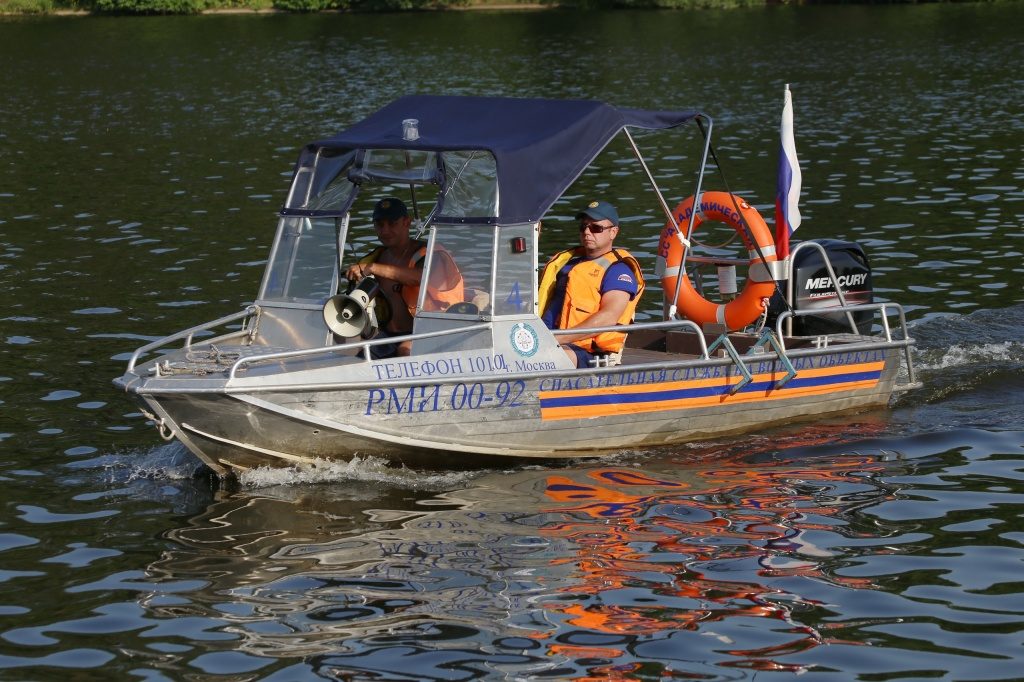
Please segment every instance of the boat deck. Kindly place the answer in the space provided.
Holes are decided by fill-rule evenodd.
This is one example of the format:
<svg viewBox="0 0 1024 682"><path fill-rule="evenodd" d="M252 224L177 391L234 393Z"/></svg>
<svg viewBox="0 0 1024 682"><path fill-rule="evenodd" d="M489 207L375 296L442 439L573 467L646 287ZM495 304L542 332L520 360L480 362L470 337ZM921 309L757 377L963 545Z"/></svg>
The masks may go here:
<svg viewBox="0 0 1024 682"><path fill-rule="evenodd" d="M622 353L620 365L634 365L663 362L679 362L695 360L701 356L688 353L671 353L663 351L635 348L625 348Z"/></svg>

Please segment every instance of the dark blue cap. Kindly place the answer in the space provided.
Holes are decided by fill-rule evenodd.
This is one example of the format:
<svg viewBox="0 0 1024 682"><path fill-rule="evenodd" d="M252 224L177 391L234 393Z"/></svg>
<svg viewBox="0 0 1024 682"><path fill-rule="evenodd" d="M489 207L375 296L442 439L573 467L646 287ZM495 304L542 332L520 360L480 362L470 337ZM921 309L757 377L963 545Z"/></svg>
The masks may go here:
<svg viewBox="0 0 1024 682"><path fill-rule="evenodd" d="M576 215L576 219L582 219L585 215L595 221L608 220L612 222L615 226L619 226L619 218L616 209L610 203L603 201L592 201Z"/></svg>
<svg viewBox="0 0 1024 682"><path fill-rule="evenodd" d="M381 220L393 221L399 218L408 216L408 212L406 206L401 200L394 198L385 198L378 201L374 206L372 218L374 221Z"/></svg>

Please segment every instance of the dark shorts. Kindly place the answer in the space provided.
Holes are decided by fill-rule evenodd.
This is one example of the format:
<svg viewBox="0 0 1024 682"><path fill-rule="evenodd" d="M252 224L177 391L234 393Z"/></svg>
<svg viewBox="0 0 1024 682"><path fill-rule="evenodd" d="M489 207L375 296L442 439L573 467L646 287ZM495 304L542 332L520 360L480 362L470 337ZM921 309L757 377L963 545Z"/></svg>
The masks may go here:
<svg viewBox="0 0 1024 682"><path fill-rule="evenodd" d="M576 345L572 344L565 344L563 347L572 351L576 354L578 368L587 368L592 366L591 363L597 355L591 353Z"/></svg>
<svg viewBox="0 0 1024 682"><path fill-rule="evenodd" d="M398 343L382 343L370 347L370 355L371 359L376 360L390 358L396 356L398 351ZM374 338L378 339L396 336L404 336L410 332L393 333L380 329Z"/></svg>

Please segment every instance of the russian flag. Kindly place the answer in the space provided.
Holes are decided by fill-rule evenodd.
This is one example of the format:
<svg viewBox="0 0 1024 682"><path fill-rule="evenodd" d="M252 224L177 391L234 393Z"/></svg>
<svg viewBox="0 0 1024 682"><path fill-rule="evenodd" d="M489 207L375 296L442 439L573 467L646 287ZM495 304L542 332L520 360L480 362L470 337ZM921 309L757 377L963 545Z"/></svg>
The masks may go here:
<svg viewBox="0 0 1024 682"><path fill-rule="evenodd" d="M781 146L778 170L775 219L776 230L775 243L777 256L780 260L789 256L789 241L792 234L800 225L801 217L798 206L802 180L795 146L792 101L788 83L786 83L780 132L781 138Z"/></svg>

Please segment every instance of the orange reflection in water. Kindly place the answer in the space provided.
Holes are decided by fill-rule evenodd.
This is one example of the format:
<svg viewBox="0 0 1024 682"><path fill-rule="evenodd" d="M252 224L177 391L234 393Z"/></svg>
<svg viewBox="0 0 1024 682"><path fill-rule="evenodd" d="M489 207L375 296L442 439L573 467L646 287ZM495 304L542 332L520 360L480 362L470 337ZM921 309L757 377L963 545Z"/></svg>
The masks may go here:
<svg viewBox="0 0 1024 682"><path fill-rule="evenodd" d="M783 622L793 638L782 645L722 650L735 659L722 664L759 670L802 671L802 666L784 663L776 659L828 643L855 643L821 635L817 627L796 621L794 611L807 611L824 605L767 584L782 576L802 576L854 589L873 589L871 580L836 575L828 562L834 553L811 544L804 534L818 530L834 534L845 516L863 504L875 504L892 496L877 489L868 502L845 500L830 494L832 490L882 468L875 457L839 455L816 467L775 462L764 466L721 466L710 469L680 469L673 480L612 468L547 477L545 495L559 505L546 510L564 515L568 520L543 527L542 534L567 541L577 548L575 556L555 560L555 565L575 565L574 583L560 591L576 599L546 603L545 607L565 615L567 624L591 632L633 637L680 630L703 630L711 623L735 617L771 618ZM599 656L569 647L550 645L549 649L572 657L612 661L625 655L625 649L603 646ZM626 662L622 666L588 668L603 679L634 679ZM725 564L739 566L728 571L748 579L721 578ZM638 593L654 598L635 600Z"/></svg>

